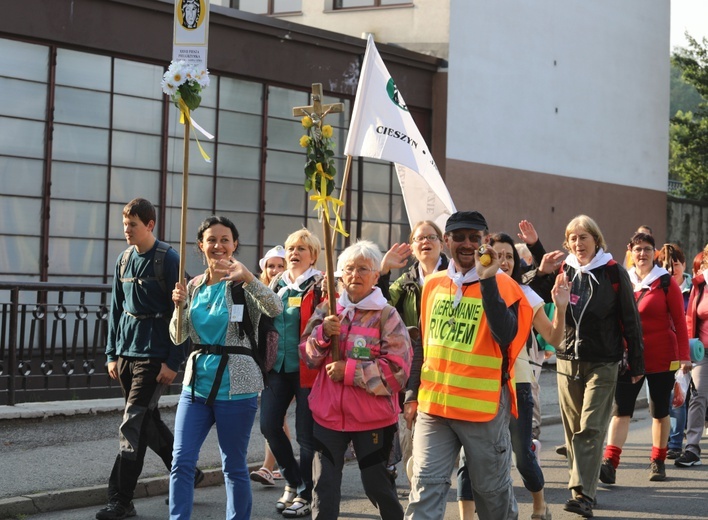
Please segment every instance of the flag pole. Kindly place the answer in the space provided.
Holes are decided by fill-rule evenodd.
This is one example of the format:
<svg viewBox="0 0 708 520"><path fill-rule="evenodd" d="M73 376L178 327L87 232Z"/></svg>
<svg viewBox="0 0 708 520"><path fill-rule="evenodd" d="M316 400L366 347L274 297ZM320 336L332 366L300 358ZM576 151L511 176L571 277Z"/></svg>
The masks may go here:
<svg viewBox="0 0 708 520"><path fill-rule="evenodd" d="M186 255L186 231L187 225L188 191L189 159L190 129L190 118L185 116L184 121L183 171L182 186L181 213L180 237L179 256L179 277L181 282L186 284L186 279L183 278L186 271L185 259ZM182 312L178 305L176 325L176 345L183 343L182 332Z"/></svg>
<svg viewBox="0 0 708 520"><path fill-rule="evenodd" d="M338 198L343 201L348 181L349 174L351 169L352 159L352 155L346 155L346 159L345 168L343 176L342 184L340 188L340 193ZM336 248L335 247L336 237L336 233L332 234L331 243L332 249ZM337 206L335 209L335 219L339 215L341 206Z"/></svg>

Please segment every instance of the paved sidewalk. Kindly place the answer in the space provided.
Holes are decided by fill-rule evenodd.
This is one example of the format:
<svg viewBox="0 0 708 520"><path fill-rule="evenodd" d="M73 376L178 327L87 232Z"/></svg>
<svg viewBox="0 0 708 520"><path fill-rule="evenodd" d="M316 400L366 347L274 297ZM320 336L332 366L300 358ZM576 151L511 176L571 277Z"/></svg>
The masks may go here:
<svg viewBox="0 0 708 520"><path fill-rule="evenodd" d="M91 507L95 509L106 502L106 486L117 448L117 432L123 408L123 399L106 399L93 401L76 401L24 404L12 407L0 406L0 519L71 509ZM159 458L149 450L140 483L136 492L136 498L160 496L164 508L164 496L167 492L167 472ZM542 436L547 451L554 444L544 439L546 430L559 423L555 374L549 370L544 370L541 377L541 397L544 426ZM215 432L213 428L201 450L199 466L206 471L206 478L202 486L219 486L223 484L220 456ZM264 454L264 442L259 430L259 418L257 415L249 445L249 463L254 469L260 467ZM178 397L173 395L161 398L161 411L166 424L174 425L174 413ZM254 500L276 501L279 491L254 486ZM363 494L354 463L350 485L355 496ZM288 420L294 433L294 417L292 406ZM217 503L223 506L223 490L219 490ZM93 518L89 515L75 518Z"/></svg>

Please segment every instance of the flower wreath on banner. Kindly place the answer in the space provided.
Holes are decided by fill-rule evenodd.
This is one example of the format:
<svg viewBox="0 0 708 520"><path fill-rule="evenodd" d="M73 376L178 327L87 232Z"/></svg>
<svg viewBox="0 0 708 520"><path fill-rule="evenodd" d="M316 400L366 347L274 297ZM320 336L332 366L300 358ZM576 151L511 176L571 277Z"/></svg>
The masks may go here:
<svg viewBox="0 0 708 520"><path fill-rule="evenodd" d="M201 104L201 91L211 84L208 71L180 60L181 61L172 61L161 82L163 92L170 96L171 100L180 111L180 124L184 124L186 117L194 128L198 130L206 137L211 140L215 137L206 131L191 118L190 111L196 110ZM195 131L194 136L201 154L205 161L210 163L211 159L203 149L197 138Z"/></svg>
<svg viewBox="0 0 708 520"><path fill-rule="evenodd" d="M334 150L333 129L331 125L324 125L314 116L304 116L301 121L302 126L306 129L307 133L301 137L299 142L301 147L306 148L306 154L307 160L304 168L305 178L304 188L307 193L313 190L317 193L309 197L316 202L315 209L318 213L318 218L321 222L323 217L330 227L330 213L335 216L336 222L332 229L346 237L349 235L344 228L338 212L335 208L345 205L343 201L331 195L335 187L334 179L336 174L336 169L334 163Z"/></svg>

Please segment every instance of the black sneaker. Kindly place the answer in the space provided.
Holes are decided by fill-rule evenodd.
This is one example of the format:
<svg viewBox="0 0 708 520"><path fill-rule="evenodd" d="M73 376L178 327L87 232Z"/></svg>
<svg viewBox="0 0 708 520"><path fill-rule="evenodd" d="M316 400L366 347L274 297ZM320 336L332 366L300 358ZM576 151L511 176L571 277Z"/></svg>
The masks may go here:
<svg viewBox="0 0 708 520"><path fill-rule="evenodd" d="M97 512L96 517L97 520L121 520L129 517L133 517L137 514L134 506L132 502L127 505L126 505L116 501L109 503L107 506Z"/></svg>
<svg viewBox="0 0 708 520"><path fill-rule="evenodd" d="M666 457L667 459L674 460L680 457L682 453L681 449L668 449Z"/></svg>
<svg viewBox="0 0 708 520"><path fill-rule="evenodd" d="M600 469L600 473L599 477L600 481L606 484L615 484L616 480L616 468L612 464L610 459L604 459Z"/></svg>
<svg viewBox="0 0 708 520"><path fill-rule="evenodd" d="M674 464L678 467L684 467L699 466L701 465L701 461L700 457L691 451L686 450L683 454L674 461Z"/></svg>
<svg viewBox="0 0 708 520"><path fill-rule="evenodd" d="M568 500L565 504L564 510L570 512L577 514L586 518L590 518L594 516L593 511L593 505L594 501L585 495L579 494L573 499Z"/></svg>
<svg viewBox="0 0 708 520"><path fill-rule="evenodd" d="M565 445L558 445L560 446L556 446L555 451L558 454L562 456L567 458L567 446Z"/></svg>
<svg viewBox="0 0 708 520"><path fill-rule="evenodd" d="M205 475L201 469L197 468L195 469L194 482L194 488L195 488L204 480L205 476Z"/></svg>

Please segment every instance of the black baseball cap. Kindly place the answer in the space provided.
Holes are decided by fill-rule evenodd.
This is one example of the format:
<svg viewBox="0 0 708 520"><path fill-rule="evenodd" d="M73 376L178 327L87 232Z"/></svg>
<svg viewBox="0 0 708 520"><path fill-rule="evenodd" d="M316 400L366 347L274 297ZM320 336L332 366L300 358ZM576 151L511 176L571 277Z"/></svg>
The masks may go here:
<svg viewBox="0 0 708 520"><path fill-rule="evenodd" d="M482 214L476 211L459 211L452 214L448 219L446 223L445 230L446 233L461 229L472 229L484 231L488 230L487 222L486 221Z"/></svg>

